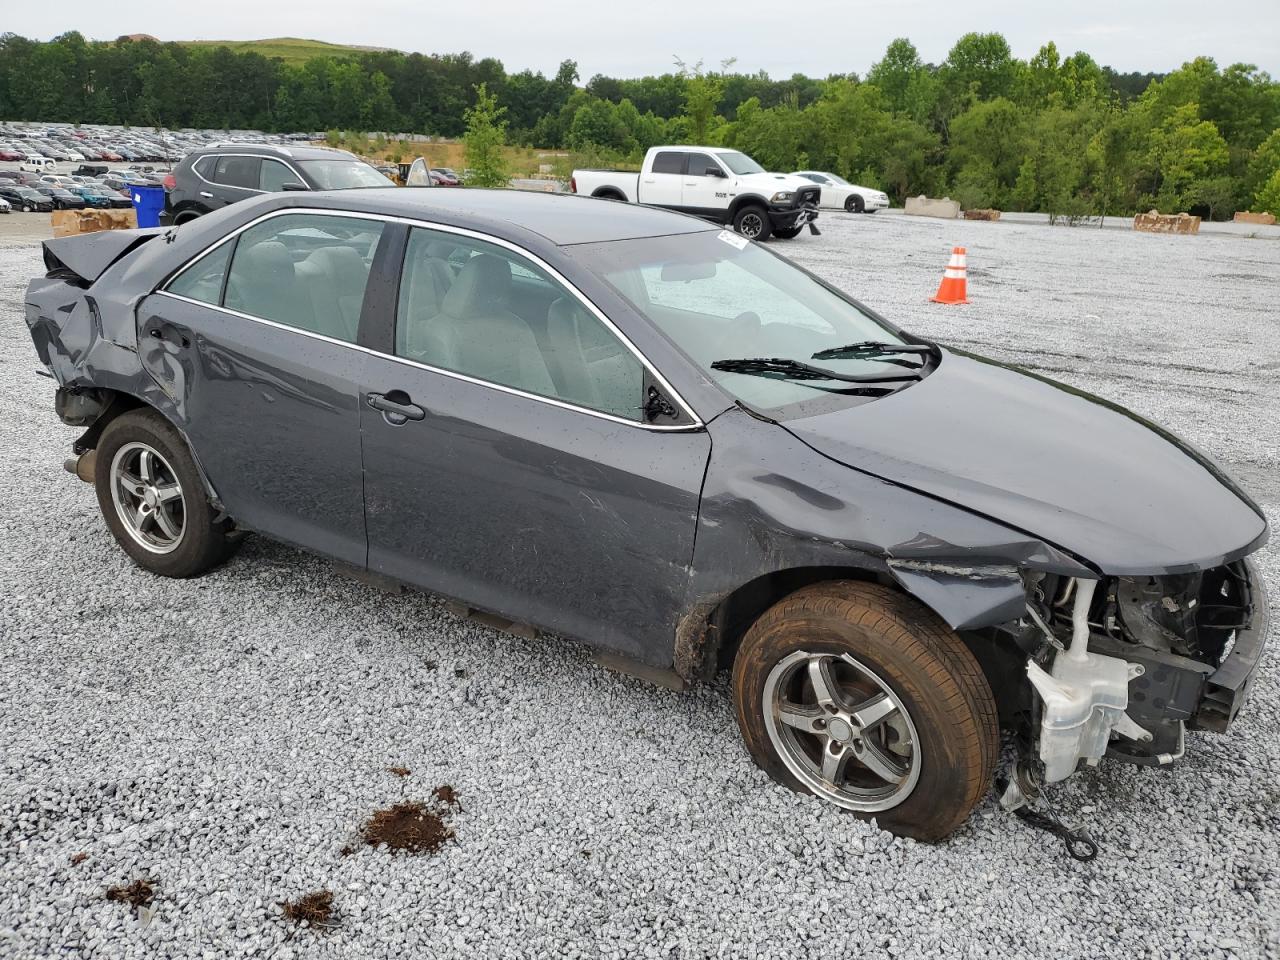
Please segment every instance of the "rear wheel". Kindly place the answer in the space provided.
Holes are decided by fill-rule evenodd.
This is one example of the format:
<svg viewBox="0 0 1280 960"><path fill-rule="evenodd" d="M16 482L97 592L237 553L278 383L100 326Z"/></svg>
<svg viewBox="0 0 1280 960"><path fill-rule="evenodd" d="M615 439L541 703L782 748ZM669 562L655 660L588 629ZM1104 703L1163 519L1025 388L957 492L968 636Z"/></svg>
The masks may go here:
<svg viewBox="0 0 1280 960"><path fill-rule="evenodd" d="M767 240L772 231L767 210L762 206L751 204L743 207L735 214L733 221L733 227L736 232L750 239L761 241Z"/></svg>
<svg viewBox="0 0 1280 960"><path fill-rule="evenodd" d="M801 589L769 609L749 630L736 657L733 671L735 708L742 733L754 760L779 783L817 796L896 833L930 841L941 840L962 823L989 788L999 747L995 700L977 662L955 633L927 609L886 587L843 580Z"/></svg>
<svg viewBox="0 0 1280 960"><path fill-rule="evenodd" d="M162 576L185 578L200 575L230 557L239 541L228 536L228 521L219 519L206 494L203 481L181 435L154 410L134 410L110 422L96 447L95 486L100 509L108 526L122 548L140 567Z"/></svg>

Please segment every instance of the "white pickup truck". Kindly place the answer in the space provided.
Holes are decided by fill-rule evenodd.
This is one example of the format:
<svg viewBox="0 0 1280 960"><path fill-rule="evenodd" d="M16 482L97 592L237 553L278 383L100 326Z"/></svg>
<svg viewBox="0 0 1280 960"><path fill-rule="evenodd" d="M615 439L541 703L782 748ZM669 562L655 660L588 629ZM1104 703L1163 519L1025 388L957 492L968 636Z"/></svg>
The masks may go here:
<svg viewBox="0 0 1280 960"><path fill-rule="evenodd" d="M747 238L763 241L772 235L785 240L796 237L807 223L815 235L821 189L812 182L798 176L767 172L748 156L736 150L696 146L661 146L648 149L640 173L604 170L574 170L570 184L572 192L598 198L640 203L691 214L728 225Z"/></svg>

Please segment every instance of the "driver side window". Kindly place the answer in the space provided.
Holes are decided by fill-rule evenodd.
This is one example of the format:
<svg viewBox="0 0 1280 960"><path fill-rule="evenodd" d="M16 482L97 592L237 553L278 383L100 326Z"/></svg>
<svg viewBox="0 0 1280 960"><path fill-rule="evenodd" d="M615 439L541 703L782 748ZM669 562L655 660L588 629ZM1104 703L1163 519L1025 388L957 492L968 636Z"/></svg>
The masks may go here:
<svg viewBox="0 0 1280 960"><path fill-rule="evenodd" d="M630 420L641 420L643 368L636 356L570 291L534 263L498 244L427 229L413 228L407 245L397 307L396 354L426 365Z"/></svg>

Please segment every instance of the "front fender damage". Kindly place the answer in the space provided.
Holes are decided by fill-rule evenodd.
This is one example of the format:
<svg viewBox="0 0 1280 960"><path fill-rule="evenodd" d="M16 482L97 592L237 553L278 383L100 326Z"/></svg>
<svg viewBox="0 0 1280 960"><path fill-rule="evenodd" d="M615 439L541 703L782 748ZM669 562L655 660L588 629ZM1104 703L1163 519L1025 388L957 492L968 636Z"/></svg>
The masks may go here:
<svg viewBox="0 0 1280 960"><path fill-rule="evenodd" d="M887 563L889 573L902 589L938 614L955 630L972 630L1017 620L1024 612L1026 601L1025 585L1018 567L1014 565L970 565L937 561L890 559Z"/></svg>

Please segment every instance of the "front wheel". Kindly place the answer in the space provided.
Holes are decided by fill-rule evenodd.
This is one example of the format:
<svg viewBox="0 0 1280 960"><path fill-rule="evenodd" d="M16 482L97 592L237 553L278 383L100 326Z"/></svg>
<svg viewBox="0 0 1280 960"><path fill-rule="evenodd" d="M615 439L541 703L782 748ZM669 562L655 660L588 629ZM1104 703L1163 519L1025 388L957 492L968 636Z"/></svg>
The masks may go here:
<svg viewBox="0 0 1280 960"><path fill-rule="evenodd" d="M748 205L741 208L733 218L733 229L743 236L758 241L764 241L768 239L772 231L771 225L767 211L764 207L755 205Z"/></svg>
<svg viewBox="0 0 1280 960"><path fill-rule="evenodd" d="M796 238L802 231L803 227L793 227L791 228L780 228L774 230L773 235L779 239L788 240Z"/></svg>
<svg viewBox="0 0 1280 960"><path fill-rule="evenodd" d="M976 660L952 630L925 607L883 586L838 580L805 588L775 604L749 629L736 656L733 672L735 706L739 725L753 759L777 781L797 791L808 792L898 834L928 841L940 840L962 824L990 786L999 747L995 700Z"/></svg>
<svg viewBox="0 0 1280 960"><path fill-rule="evenodd" d="M863 213L865 209L865 204L863 199L860 195L854 194L847 199L845 205L845 211L853 213Z"/></svg>
<svg viewBox="0 0 1280 960"><path fill-rule="evenodd" d="M105 429L96 448L95 486L101 513L118 543L139 567L166 577L186 578L200 575L227 559L239 542L228 535L228 521L219 519L207 496L202 479L181 435L157 412L141 408L119 416Z"/></svg>

